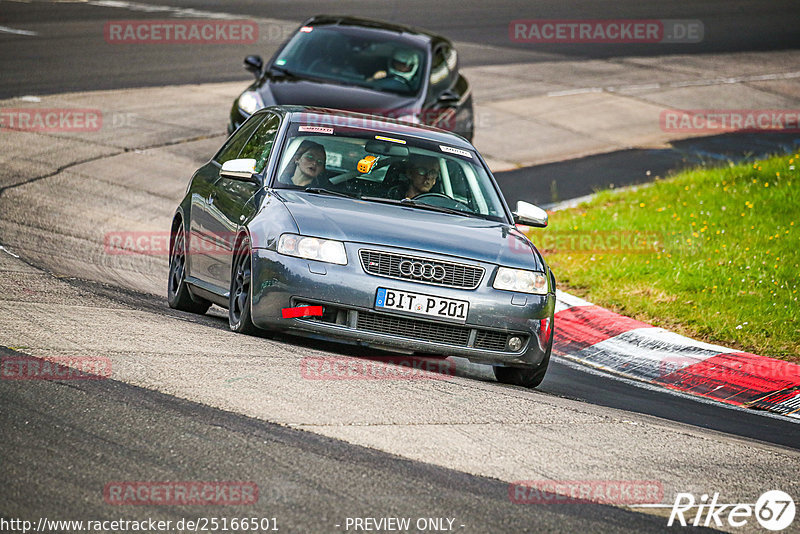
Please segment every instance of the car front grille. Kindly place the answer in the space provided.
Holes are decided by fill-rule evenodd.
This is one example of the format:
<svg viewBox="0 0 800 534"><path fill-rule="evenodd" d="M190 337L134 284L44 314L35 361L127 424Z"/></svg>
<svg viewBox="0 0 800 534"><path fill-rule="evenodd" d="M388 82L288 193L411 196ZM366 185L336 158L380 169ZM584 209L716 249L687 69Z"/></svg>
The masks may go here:
<svg viewBox="0 0 800 534"><path fill-rule="evenodd" d="M378 333L394 335L411 339L462 346L466 346L469 340L470 329L462 326L449 325L379 314L371 312L358 312L357 329Z"/></svg>
<svg viewBox="0 0 800 534"><path fill-rule="evenodd" d="M475 289L479 284L485 271L482 267L437 260L421 257L369 250L359 250L363 270L370 274L386 277L444 286L468 289ZM414 264L426 266L424 272L420 273L421 267L409 275L410 267ZM404 262L411 262L406 265L406 272L401 272L400 264ZM442 278L431 276L435 267L436 274L443 273Z"/></svg>
<svg viewBox="0 0 800 534"><path fill-rule="evenodd" d="M520 334L514 334L489 330L477 329L474 344L469 344L470 334L473 329L469 327L418 320L410 318L386 315L373 312L359 311L356 326L358 330L392 335L409 339L440 343L465 347L471 346L477 349L510 352L505 345L509 335L517 335L523 339L523 348L527 343L528 336Z"/></svg>

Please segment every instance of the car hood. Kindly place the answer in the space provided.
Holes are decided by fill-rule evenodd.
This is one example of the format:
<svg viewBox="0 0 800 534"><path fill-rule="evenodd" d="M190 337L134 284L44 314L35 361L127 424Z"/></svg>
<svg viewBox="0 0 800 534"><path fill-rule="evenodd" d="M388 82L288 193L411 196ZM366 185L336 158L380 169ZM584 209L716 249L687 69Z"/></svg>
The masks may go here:
<svg viewBox="0 0 800 534"><path fill-rule="evenodd" d="M291 78L278 77L269 79L258 89L266 105L297 105L314 106L347 110L371 114L382 114L389 111L401 110L400 114L410 113L416 109L416 98L378 91L358 87Z"/></svg>
<svg viewBox="0 0 800 534"><path fill-rule="evenodd" d="M417 208L287 190L282 190L279 195L297 224L300 234L337 240L395 247L447 255L512 267L544 271L544 262L540 254L516 228L505 223L424 210Z"/></svg>

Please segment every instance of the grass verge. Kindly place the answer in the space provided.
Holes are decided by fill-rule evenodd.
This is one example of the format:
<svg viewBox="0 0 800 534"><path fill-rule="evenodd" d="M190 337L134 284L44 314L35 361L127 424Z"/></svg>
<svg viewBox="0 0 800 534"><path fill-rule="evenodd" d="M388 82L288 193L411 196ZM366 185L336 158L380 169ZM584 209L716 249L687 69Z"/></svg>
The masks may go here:
<svg viewBox="0 0 800 534"><path fill-rule="evenodd" d="M693 169L636 189L600 192L590 201L575 208L552 213L548 229L531 229L527 234L546 256L557 277L559 287L619 313L699 339L790 361L800 361L800 308L798 301L798 274L800 270L800 184L798 154L720 168Z"/></svg>

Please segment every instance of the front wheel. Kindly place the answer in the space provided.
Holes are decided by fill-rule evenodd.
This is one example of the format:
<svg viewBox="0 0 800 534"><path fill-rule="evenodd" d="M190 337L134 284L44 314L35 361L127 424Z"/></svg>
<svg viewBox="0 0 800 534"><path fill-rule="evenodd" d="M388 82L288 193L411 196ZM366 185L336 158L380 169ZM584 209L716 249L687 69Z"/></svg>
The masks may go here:
<svg viewBox="0 0 800 534"><path fill-rule="evenodd" d="M252 335L258 333L258 328L252 323L251 308L251 252L248 241L244 240L238 245L234 259L229 299L229 327L235 332Z"/></svg>
<svg viewBox="0 0 800 534"><path fill-rule="evenodd" d="M191 295L185 281L186 257L186 237L182 222L176 232L170 257L168 287L168 303L171 308L204 315L211 305L211 302Z"/></svg>

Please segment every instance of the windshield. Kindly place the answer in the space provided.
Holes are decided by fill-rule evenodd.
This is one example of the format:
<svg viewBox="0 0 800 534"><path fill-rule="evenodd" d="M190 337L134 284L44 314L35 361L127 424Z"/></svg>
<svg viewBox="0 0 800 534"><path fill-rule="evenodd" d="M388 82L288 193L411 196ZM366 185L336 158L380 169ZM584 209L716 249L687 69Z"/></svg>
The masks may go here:
<svg viewBox="0 0 800 534"><path fill-rule="evenodd" d="M507 221L502 203L489 175L473 151L415 139L402 138L396 134L381 134L374 131L356 131L352 129L329 127L294 125L290 130L279 163L278 174L273 183L275 188L309 189L317 193L343 194L368 201L412 205L421 209L430 209L503 222Z"/></svg>
<svg viewBox="0 0 800 534"><path fill-rule="evenodd" d="M375 90L406 95L415 95L419 92L426 67L425 60L425 51L406 42L393 41L380 32L371 32L348 30L340 26L335 28L305 26L292 38L273 63L273 67L288 74L364 87Z"/></svg>

